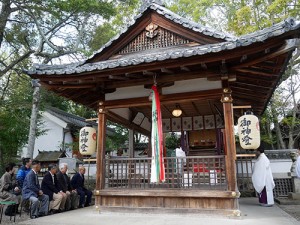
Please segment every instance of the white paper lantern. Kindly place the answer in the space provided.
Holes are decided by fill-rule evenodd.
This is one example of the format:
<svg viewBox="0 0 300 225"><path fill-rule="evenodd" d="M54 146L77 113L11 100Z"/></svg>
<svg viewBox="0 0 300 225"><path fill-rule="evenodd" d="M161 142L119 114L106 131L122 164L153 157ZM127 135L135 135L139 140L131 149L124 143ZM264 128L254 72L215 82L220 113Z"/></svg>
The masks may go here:
<svg viewBox="0 0 300 225"><path fill-rule="evenodd" d="M82 155L91 155L95 153L96 149L96 143L97 137L96 130L95 128L86 126L81 129L79 133L79 150Z"/></svg>
<svg viewBox="0 0 300 225"><path fill-rule="evenodd" d="M243 149L257 149L260 145L260 132L259 121L257 117L253 115L242 115L238 120L238 128L239 138L240 144Z"/></svg>

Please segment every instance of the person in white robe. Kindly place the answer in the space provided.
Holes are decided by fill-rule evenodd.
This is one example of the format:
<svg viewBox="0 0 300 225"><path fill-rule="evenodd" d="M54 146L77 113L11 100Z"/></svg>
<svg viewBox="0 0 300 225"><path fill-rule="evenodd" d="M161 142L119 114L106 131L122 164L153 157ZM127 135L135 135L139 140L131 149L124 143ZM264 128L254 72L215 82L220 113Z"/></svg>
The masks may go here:
<svg viewBox="0 0 300 225"><path fill-rule="evenodd" d="M253 168L252 175L252 179L253 185L256 191L259 195L259 201L260 205L265 206L270 206L274 205L273 188L274 190L275 185L270 165L270 161L264 153L264 151L263 147L259 147L261 148L258 148L256 154L258 158Z"/></svg>
<svg viewBox="0 0 300 225"><path fill-rule="evenodd" d="M297 176L299 179L300 177L300 148L298 148L298 155L296 163L296 170L295 168Z"/></svg>
<svg viewBox="0 0 300 225"><path fill-rule="evenodd" d="M184 169L184 167L186 164L186 154L183 150L179 144L178 146L175 150L177 161L176 159L177 163L177 168L179 173L182 174Z"/></svg>

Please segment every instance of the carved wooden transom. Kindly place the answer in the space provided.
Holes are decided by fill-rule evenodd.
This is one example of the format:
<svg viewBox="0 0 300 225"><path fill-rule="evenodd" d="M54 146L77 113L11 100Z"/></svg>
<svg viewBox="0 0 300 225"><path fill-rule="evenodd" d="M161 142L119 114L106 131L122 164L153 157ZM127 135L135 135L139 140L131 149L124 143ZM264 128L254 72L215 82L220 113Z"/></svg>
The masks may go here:
<svg viewBox="0 0 300 225"><path fill-rule="evenodd" d="M191 43L194 42L190 40L163 28L151 22L150 24L146 26L144 30L139 34L128 44L122 49L117 53L123 55L124 54L142 51L152 49L162 48L172 46L177 46Z"/></svg>

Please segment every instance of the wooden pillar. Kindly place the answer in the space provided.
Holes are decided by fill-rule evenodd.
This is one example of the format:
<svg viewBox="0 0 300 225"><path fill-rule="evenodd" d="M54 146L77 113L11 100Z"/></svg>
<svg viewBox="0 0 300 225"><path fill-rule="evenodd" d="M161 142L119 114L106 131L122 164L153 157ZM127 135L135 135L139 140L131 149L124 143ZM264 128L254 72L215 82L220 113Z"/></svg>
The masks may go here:
<svg viewBox="0 0 300 225"><path fill-rule="evenodd" d="M95 194L96 196L95 201L96 209L99 209L101 202L100 190L105 188L105 152L106 132L106 117L105 110L104 101L100 101L99 103L98 118L98 138L97 143L98 143L97 147L96 160L97 163L96 168L96 187Z"/></svg>
<svg viewBox="0 0 300 225"><path fill-rule="evenodd" d="M228 189L230 191L237 191L236 188L237 184L235 183L237 182L236 175L236 166L235 162L236 158L236 149L234 132L234 128L233 109L231 92L230 88L224 88L222 97L221 101L223 104L224 117L225 127L225 139L226 139L225 143L226 153L225 157L226 169L226 173Z"/></svg>
<svg viewBox="0 0 300 225"><path fill-rule="evenodd" d="M134 131L133 129L129 129L129 139L128 152L129 158L134 158Z"/></svg>

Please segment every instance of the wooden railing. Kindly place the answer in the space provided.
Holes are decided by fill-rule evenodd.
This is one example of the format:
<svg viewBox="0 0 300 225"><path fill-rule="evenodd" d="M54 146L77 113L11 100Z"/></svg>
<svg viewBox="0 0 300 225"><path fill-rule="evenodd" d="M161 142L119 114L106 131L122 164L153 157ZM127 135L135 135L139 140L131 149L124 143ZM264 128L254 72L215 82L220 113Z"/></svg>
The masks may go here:
<svg viewBox="0 0 300 225"><path fill-rule="evenodd" d="M252 168L254 164L253 159L255 159L255 154L237 154L236 166L237 180L237 186L239 191L243 193L245 192L246 193L250 192L250 193L254 192L254 190L252 182L252 177L251 179L252 173Z"/></svg>
<svg viewBox="0 0 300 225"><path fill-rule="evenodd" d="M217 190L227 190L225 171L225 163L224 156L188 156L190 157L183 158L169 157L165 158L165 173L166 179L164 183L157 184L150 181L151 173L151 158L114 158L106 159L106 175L105 188L128 189L143 189L160 188L199 189L208 190L212 189Z"/></svg>

